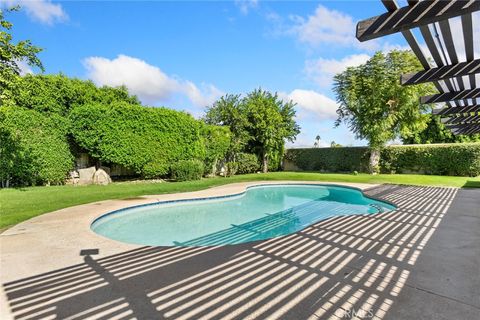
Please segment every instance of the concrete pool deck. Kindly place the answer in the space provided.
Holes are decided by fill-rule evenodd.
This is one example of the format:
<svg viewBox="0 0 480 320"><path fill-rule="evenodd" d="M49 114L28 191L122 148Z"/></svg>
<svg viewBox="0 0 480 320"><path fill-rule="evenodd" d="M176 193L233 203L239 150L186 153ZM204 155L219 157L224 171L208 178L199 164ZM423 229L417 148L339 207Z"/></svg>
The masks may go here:
<svg viewBox="0 0 480 320"><path fill-rule="evenodd" d="M248 185L286 183L281 181L239 183L188 193L140 197L124 200L108 200L64 209L36 217L15 226L0 235L0 280L2 287L0 298L0 319L160 319L294 319L353 318L428 319L475 319L480 313L480 190L468 189L335 183L360 188L368 195L395 203L398 207L397 211L379 214L337 217L321 221L301 231L284 237L233 246L192 248L169 248L129 245L101 237L90 230L90 223L98 216L123 207L176 199L200 198L243 192ZM289 183L327 183L294 181Z"/></svg>

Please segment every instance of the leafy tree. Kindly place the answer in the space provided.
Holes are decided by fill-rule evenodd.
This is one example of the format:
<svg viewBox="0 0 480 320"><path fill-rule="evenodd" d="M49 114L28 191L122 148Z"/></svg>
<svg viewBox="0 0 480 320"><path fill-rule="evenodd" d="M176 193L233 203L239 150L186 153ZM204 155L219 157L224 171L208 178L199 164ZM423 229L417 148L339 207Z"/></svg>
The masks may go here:
<svg viewBox="0 0 480 320"><path fill-rule="evenodd" d="M319 148L320 146L320 142L321 138L320 135L317 135L315 139L314 146L315 148Z"/></svg>
<svg viewBox="0 0 480 320"><path fill-rule="evenodd" d="M279 151L283 152L283 148L286 141L294 141L296 136L300 132L300 128L295 121L295 112L294 108L295 104L291 101L287 102L282 101L277 95L260 89L257 89L247 95L243 102L247 119L248 120L246 128L252 138L249 142L251 150L258 154L262 160L262 169L264 173L268 172L269 159L278 156Z"/></svg>
<svg viewBox="0 0 480 320"><path fill-rule="evenodd" d="M37 67L44 72L43 66L37 55L42 49L32 44L30 40L24 40L14 43L11 33L10 34L13 24L5 19L5 13L9 13L14 11L18 11L18 7L4 10L0 8L0 89L0 105L11 105L12 91L11 93L12 88L19 79L20 71L19 63L24 62L33 67Z"/></svg>
<svg viewBox="0 0 480 320"><path fill-rule="evenodd" d="M419 144L442 143L470 142L480 142L480 134L470 136L462 135L454 135L441 121L439 116L432 115L428 115L428 120L426 128L424 130L417 132L410 136L403 138L402 136L402 140L404 144Z"/></svg>
<svg viewBox="0 0 480 320"><path fill-rule="evenodd" d="M231 141L231 134L228 126L222 126L208 125L206 124L202 126L202 132L203 140L205 147L205 173L215 175L218 161L224 159L230 145Z"/></svg>
<svg viewBox="0 0 480 320"><path fill-rule="evenodd" d="M331 148L335 148L342 147L342 145L335 142L336 141L331 141L330 146Z"/></svg>
<svg viewBox="0 0 480 320"><path fill-rule="evenodd" d="M227 94L215 102L212 107L207 108L204 120L207 124L222 126L226 126L230 129L231 135L231 141L227 153L227 157L229 161L235 161L238 154L244 150L246 145L251 138L246 128L247 126L247 120L243 102L239 95Z"/></svg>
<svg viewBox="0 0 480 320"><path fill-rule="evenodd" d="M364 64L356 67L350 67L334 77L334 89L338 104L336 126L344 121L358 138L367 140L371 149L370 164L370 172L377 173L380 155L380 148L385 145L388 141L398 137L408 137L426 128L428 119L424 113L428 107L419 105L419 97L433 93L435 88L430 84L425 84L413 86L402 86L399 81L401 74L421 70L421 66L414 54L410 51L400 51L394 50L385 55L381 52L377 52L371 59Z"/></svg>
<svg viewBox="0 0 480 320"><path fill-rule="evenodd" d="M262 167L264 172L268 172L269 162L275 169L279 166L283 155L284 145L285 141L293 141L299 132L299 127L294 120L295 114L294 105L291 101L286 103L280 99L277 94L272 94L269 92L258 89L248 94L245 98L241 99L240 95L226 95L213 104L213 106L207 109L204 121L209 124L228 126L232 134L231 142L227 157L230 162L235 162L238 154L242 152L258 154L262 161Z"/></svg>

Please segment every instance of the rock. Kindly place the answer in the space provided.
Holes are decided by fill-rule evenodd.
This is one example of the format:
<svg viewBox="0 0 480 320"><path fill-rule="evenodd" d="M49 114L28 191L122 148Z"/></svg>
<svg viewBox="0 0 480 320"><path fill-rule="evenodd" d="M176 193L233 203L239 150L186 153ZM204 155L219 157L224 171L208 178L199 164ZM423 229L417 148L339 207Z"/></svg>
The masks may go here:
<svg viewBox="0 0 480 320"><path fill-rule="evenodd" d="M110 167L100 166L99 170L100 169L101 169L105 171L110 177L111 175L111 171Z"/></svg>
<svg viewBox="0 0 480 320"><path fill-rule="evenodd" d="M93 179L93 183L99 185L107 185L112 182L111 178L110 177L106 171L100 168L94 174Z"/></svg>
<svg viewBox="0 0 480 320"><path fill-rule="evenodd" d="M74 170L69 172L69 177L66 181L67 184L70 184L77 185L79 181L79 175L78 171Z"/></svg>
<svg viewBox="0 0 480 320"><path fill-rule="evenodd" d="M93 166L91 167L82 169L78 169L79 178L78 183L78 184L82 185L93 184L93 180L96 170L97 169Z"/></svg>

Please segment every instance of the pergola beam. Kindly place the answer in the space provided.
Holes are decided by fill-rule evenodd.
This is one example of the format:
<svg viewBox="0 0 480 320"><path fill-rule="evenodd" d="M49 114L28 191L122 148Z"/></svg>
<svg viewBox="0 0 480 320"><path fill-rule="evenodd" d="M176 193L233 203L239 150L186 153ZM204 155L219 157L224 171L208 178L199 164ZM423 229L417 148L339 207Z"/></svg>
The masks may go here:
<svg viewBox="0 0 480 320"><path fill-rule="evenodd" d="M380 0L388 12L384 14L357 23L357 40L364 41L377 38L390 34L401 32L425 70L417 73L402 75L401 80L402 85L409 85L429 82L433 83L440 94L420 98L420 102L424 104L435 103L446 103L443 108L433 110L433 114L440 116L447 127L452 129L453 134L471 134L480 133L480 91L475 76L480 73L480 58L474 56L474 44L478 38L473 27L473 12L480 11L480 0L407 0L408 6L400 8L396 0ZM418 27L425 44L425 48L421 48L412 31ZM461 15L461 30L453 29L451 18ZM463 39L466 62L463 54L453 40L461 36ZM434 61L428 60L427 50L431 55Z"/></svg>
<svg viewBox="0 0 480 320"><path fill-rule="evenodd" d="M405 30L400 33L402 34L412 50L417 57L424 68L426 70L430 69L431 67L427 58L423 50L420 46L418 41L415 36L411 30ZM395 0L381 0L386 9L390 12L394 12L400 8ZM433 83L437 90L442 92L443 90L439 82L435 81ZM448 103L449 105L453 105L452 103Z"/></svg>
<svg viewBox="0 0 480 320"><path fill-rule="evenodd" d="M401 85L411 85L435 81L443 80L451 78L475 74L480 73L480 59L471 61L463 62L453 65L448 65L423 71L416 73L407 74L401 75Z"/></svg>
<svg viewBox="0 0 480 320"><path fill-rule="evenodd" d="M471 106L455 107L448 107L440 109L433 109L433 114L436 115L445 116L457 114L478 113L480 113L480 105L469 105Z"/></svg>
<svg viewBox="0 0 480 320"><path fill-rule="evenodd" d="M459 116L454 116L450 118L444 119L442 122L446 124L471 124L475 125L480 124L480 115L457 115Z"/></svg>
<svg viewBox="0 0 480 320"><path fill-rule="evenodd" d="M467 99L471 99L480 98L480 88L475 88L475 89L459 91L447 92L433 95L425 96L420 98L420 104L427 104L445 102L461 100Z"/></svg>
<svg viewBox="0 0 480 320"><path fill-rule="evenodd" d="M458 124L454 125L446 125L447 128L451 130L454 135L470 135L480 133L480 124Z"/></svg>
<svg viewBox="0 0 480 320"><path fill-rule="evenodd" d="M361 21L357 24L356 37L360 42L378 38L383 36L426 25L457 16L469 14L480 9L480 1L476 0L453 0L449 1L437 0L425 0L417 3L413 6L408 6L400 8L392 12L388 12L384 14Z"/></svg>

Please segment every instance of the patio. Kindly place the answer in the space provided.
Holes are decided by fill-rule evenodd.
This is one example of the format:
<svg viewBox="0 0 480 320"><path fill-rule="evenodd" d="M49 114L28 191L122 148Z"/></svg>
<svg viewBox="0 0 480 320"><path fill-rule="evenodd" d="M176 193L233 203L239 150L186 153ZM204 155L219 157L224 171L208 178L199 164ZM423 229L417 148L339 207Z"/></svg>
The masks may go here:
<svg viewBox="0 0 480 320"><path fill-rule="evenodd" d="M348 216L324 220L302 231L285 237L240 245L219 247L161 248L125 245L95 236L83 238L64 238L62 219L71 219L89 210L106 212L119 205L119 201L106 201L58 211L54 220L48 221L52 214L41 216L16 226L0 236L2 248L1 282L10 311L2 307L1 318L30 319L128 319L132 318L143 319L315 319L319 318L434 319L474 319L480 311L480 209L478 205L479 190L467 189L381 185L374 186L362 185L368 195L393 202L399 207L396 211L374 215ZM214 188L232 193L239 185ZM158 199L144 197L133 202L150 202ZM28 246L24 243L33 237L41 239ZM52 242L55 229L62 235ZM85 228L77 225L71 228Z"/></svg>

